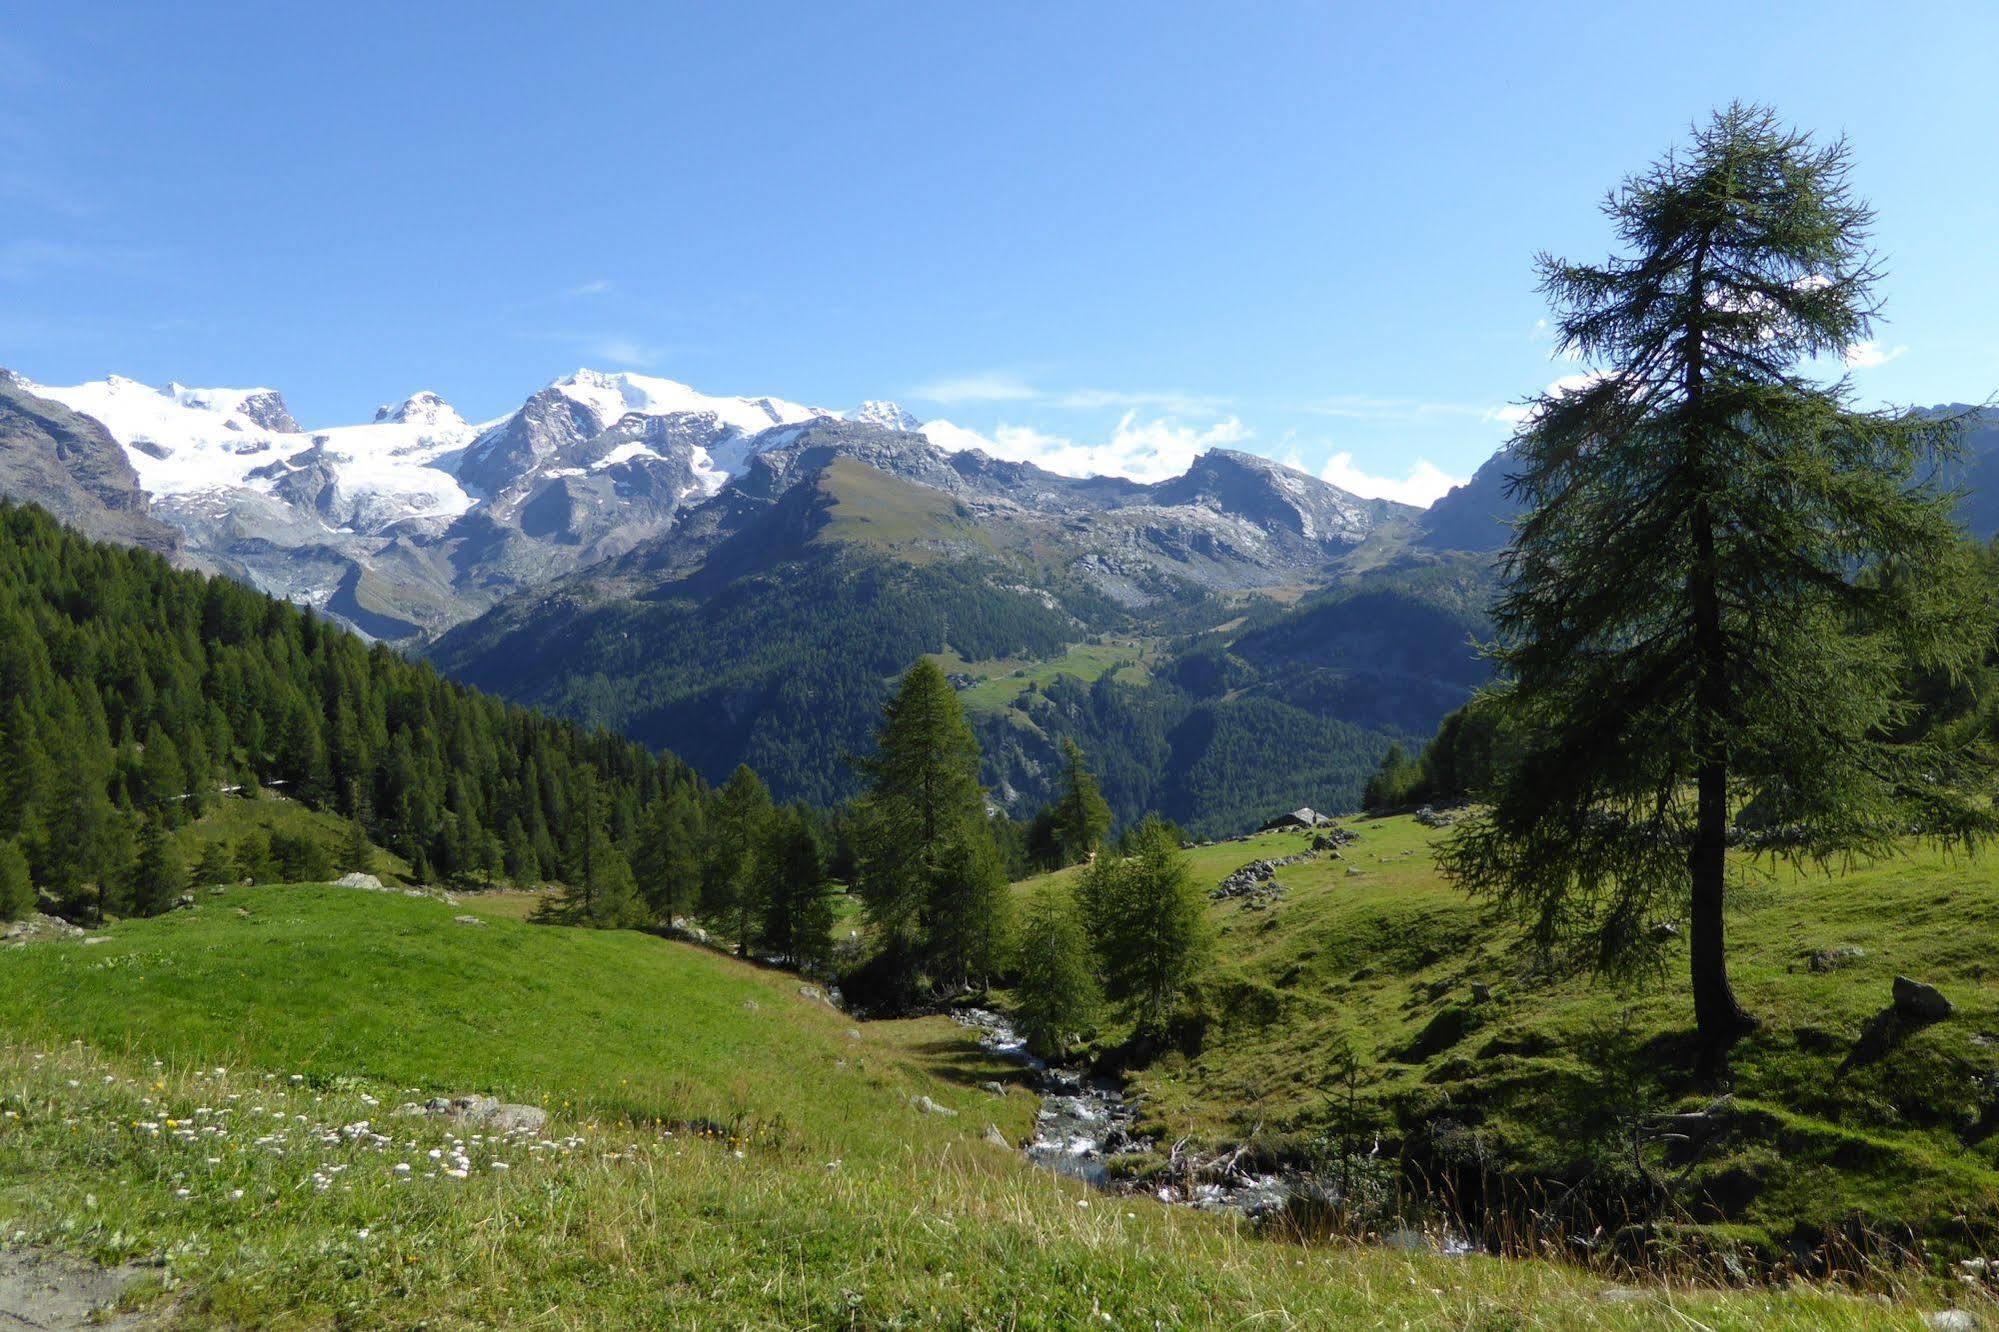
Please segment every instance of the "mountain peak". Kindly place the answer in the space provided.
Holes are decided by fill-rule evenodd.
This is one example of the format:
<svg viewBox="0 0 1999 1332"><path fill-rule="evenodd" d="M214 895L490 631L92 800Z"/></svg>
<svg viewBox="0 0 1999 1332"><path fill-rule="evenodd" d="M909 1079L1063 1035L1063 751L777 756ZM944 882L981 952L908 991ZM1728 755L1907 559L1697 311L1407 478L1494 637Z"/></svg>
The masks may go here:
<svg viewBox="0 0 1999 1332"><path fill-rule="evenodd" d="M706 395L682 382L628 371L605 372L586 368L554 381L549 388L589 409L605 427L631 412L652 416L703 412L747 435L779 425L795 424L829 414L823 411L768 397L749 398Z"/></svg>
<svg viewBox="0 0 1999 1332"><path fill-rule="evenodd" d="M869 423L900 431L913 432L921 430L923 423L895 402L886 400L868 400L843 415L845 420Z"/></svg>
<svg viewBox="0 0 1999 1332"><path fill-rule="evenodd" d="M464 425L463 418L436 393L423 389L409 396L399 404L385 404L377 408L374 417L375 423L394 423L451 426Z"/></svg>

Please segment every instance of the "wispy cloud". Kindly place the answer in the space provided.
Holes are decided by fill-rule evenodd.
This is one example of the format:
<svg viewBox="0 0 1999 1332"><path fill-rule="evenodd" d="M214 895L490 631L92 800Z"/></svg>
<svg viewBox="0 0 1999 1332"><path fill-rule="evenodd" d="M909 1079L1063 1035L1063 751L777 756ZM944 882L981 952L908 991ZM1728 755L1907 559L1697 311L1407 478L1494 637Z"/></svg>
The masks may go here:
<svg viewBox="0 0 1999 1332"><path fill-rule="evenodd" d="M583 297L607 294L614 288L611 280L600 278L584 282L566 289L564 294L571 297Z"/></svg>
<svg viewBox="0 0 1999 1332"><path fill-rule="evenodd" d="M651 341L625 331L558 325L553 327L523 327L512 330L510 335L524 341L549 344L563 348L565 355L573 354L582 358L585 364L601 367L606 365L630 369L651 369L687 352L687 345Z"/></svg>
<svg viewBox="0 0 1999 1332"><path fill-rule="evenodd" d="M1184 415L1214 415L1229 405L1227 398L1170 390L1123 390L1088 387L1060 390L1043 389L1014 374L1002 371L983 371L931 381L908 390L908 398L947 406L1029 402L1057 409L1130 411L1146 409Z"/></svg>
<svg viewBox="0 0 1999 1332"><path fill-rule="evenodd" d="M1381 423L1411 423L1442 418L1458 418L1490 422L1506 422L1511 409L1504 405L1490 405L1362 395L1335 395L1305 405L1305 410L1311 413L1340 419Z"/></svg>
<svg viewBox="0 0 1999 1332"><path fill-rule="evenodd" d="M619 336L606 336L585 341L583 350L593 358L616 365L635 368L648 368L658 365L671 355L672 347L644 343L635 339Z"/></svg>
<svg viewBox="0 0 1999 1332"><path fill-rule="evenodd" d="M967 404L1039 400L1039 391L1018 378L1000 373L978 373L969 375L950 377L916 386L909 391L908 397L949 406Z"/></svg>
<svg viewBox="0 0 1999 1332"><path fill-rule="evenodd" d="M35 210L73 220L94 216L98 210L56 182L43 177L11 169L0 171L0 199Z"/></svg>
<svg viewBox="0 0 1999 1332"><path fill-rule="evenodd" d="M1868 340L1846 347L1842 357L1846 366L1853 369L1872 369L1897 359L1906 354L1909 349L1905 344L1886 348L1880 341Z"/></svg>

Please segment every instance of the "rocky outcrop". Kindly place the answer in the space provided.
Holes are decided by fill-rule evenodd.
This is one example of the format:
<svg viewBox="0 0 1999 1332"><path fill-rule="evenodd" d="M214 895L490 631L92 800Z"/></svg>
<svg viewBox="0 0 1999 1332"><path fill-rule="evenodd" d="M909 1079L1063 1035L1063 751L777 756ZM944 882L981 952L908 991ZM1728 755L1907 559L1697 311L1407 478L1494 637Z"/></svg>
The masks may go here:
<svg viewBox="0 0 1999 1332"><path fill-rule="evenodd" d="M180 544L176 531L153 518L148 498L139 486L137 474L122 447L101 424L52 401L28 393L11 373L0 369L0 497L41 506L59 520L93 538L140 546L169 556L178 552Z"/></svg>
<svg viewBox="0 0 1999 1332"><path fill-rule="evenodd" d="M1892 982L1892 998L1894 1011L1906 1020L1922 1023L1939 1021L1949 1017L1955 1012L1954 1005L1936 987L1898 974Z"/></svg>

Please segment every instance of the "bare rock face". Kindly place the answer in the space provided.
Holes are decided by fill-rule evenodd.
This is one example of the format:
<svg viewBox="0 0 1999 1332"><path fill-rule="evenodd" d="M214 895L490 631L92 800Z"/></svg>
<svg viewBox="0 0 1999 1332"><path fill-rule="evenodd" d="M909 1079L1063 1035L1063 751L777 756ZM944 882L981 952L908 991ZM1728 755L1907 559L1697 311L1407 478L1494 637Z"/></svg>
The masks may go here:
<svg viewBox="0 0 1999 1332"><path fill-rule="evenodd" d="M40 505L59 520L93 538L140 546L171 556L179 550L179 537L170 527L153 519L147 496L139 487L137 474L121 446L99 422L25 391L11 373L0 369L0 497Z"/></svg>
<svg viewBox="0 0 1999 1332"><path fill-rule="evenodd" d="M244 396L238 408L240 414L268 430L283 433L300 433L301 427L291 415L281 395L273 390L262 390Z"/></svg>

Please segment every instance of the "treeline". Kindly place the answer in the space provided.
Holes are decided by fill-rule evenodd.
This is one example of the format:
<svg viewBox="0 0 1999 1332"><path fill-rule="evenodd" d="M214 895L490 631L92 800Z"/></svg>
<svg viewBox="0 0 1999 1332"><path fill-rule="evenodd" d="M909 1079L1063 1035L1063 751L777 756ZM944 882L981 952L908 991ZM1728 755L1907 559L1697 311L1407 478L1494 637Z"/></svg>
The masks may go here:
<svg viewBox="0 0 1999 1332"><path fill-rule="evenodd" d="M356 846L378 843L404 858L417 879L442 882L590 880L606 871L605 849L637 852L645 812L672 797L702 798L688 767L624 739L502 704L324 623L309 612L223 579L175 570L155 555L94 543L66 530L38 509L0 504L0 862L0 885L16 914L37 894L74 919L150 911L169 904L187 868L173 863L167 834L231 791L252 795L264 786L350 821ZM277 868L325 871L319 861ZM252 862L271 854L253 845Z"/></svg>

